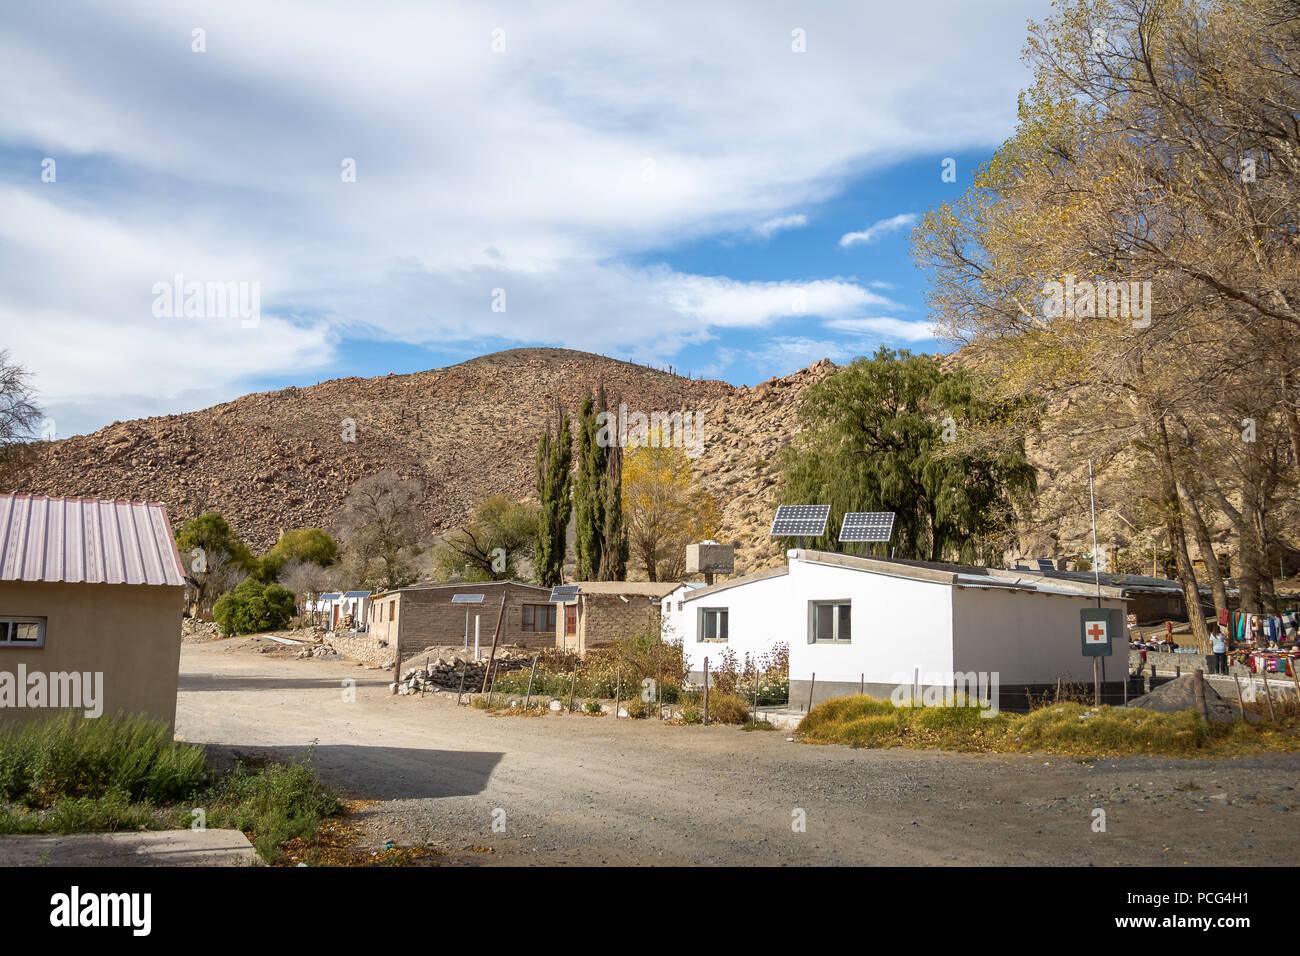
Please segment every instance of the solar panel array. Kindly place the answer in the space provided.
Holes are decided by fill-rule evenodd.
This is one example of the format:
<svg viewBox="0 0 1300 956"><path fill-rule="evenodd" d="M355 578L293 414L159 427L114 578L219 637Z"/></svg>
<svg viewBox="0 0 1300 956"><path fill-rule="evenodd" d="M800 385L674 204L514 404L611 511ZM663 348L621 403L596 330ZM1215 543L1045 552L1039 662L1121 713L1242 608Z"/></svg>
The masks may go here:
<svg viewBox="0 0 1300 956"><path fill-rule="evenodd" d="M844 515L839 538L840 542L886 542L890 540L895 519L895 512L855 512Z"/></svg>
<svg viewBox="0 0 1300 956"><path fill-rule="evenodd" d="M770 532L770 536L791 537L820 537L824 534L830 511L830 505L783 505L778 507Z"/></svg>
<svg viewBox="0 0 1300 956"><path fill-rule="evenodd" d="M549 599L549 603L568 603L576 600L579 592L579 585L563 585L554 587L551 592Z"/></svg>
<svg viewBox="0 0 1300 956"><path fill-rule="evenodd" d="M471 603L475 604L484 602L484 594L473 594L463 593L453 595L451 599L451 603Z"/></svg>
<svg viewBox="0 0 1300 956"><path fill-rule="evenodd" d="M1052 571L1056 570L1052 559L1044 558L1038 558L1036 561L1039 571Z"/></svg>

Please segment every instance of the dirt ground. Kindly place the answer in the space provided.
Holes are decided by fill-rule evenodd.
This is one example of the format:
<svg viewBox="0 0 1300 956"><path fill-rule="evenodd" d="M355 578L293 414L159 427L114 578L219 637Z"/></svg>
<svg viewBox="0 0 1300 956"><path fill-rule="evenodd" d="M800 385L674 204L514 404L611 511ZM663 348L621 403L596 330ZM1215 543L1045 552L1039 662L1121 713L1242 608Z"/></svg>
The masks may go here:
<svg viewBox="0 0 1300 956"><path fill-rule="evenodd" d="M295 757L312 745L321 776L348 796L370 800L358 818L365 841L437 848L442 865L673 864L845 865L948 864L973 865L1292 865L1300 848L1294 816L1300 808L1300 755L1273 755L1233 760L1111 759L1089 762L1051 756L992 756L805 745L783 732L745 732L729 726L691 727L590 716L499 717L455 704L455 695L390 696L387 674L346 661L288 659L256 652L256 640L237 638L183 645L177 731L187 740L215 745L219 755ZM345 699L347 681L355 681L355 700Z"/></svg>

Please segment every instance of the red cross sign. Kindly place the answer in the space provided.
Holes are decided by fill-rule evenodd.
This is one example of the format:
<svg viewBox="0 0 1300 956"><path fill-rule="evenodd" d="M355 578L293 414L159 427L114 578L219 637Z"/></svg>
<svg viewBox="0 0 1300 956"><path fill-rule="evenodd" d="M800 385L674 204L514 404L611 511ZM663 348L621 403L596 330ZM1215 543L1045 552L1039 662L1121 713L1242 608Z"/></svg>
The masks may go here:
<svg viewBox="0 0 1300 956"><path fill-rule="evenodd" d="M1107 628L1105 622L1095 621L1090 624L1086 631L1088 643L1101 644L1106 643L1107 637Z"/></svg>

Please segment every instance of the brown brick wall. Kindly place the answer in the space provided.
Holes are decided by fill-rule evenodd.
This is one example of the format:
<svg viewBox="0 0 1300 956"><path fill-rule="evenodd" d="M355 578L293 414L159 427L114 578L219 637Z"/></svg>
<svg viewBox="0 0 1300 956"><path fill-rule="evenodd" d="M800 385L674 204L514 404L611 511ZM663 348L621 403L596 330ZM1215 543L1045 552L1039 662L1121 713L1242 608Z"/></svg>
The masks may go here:
<svg viewBox="0 0 1300 956"><path fill-rule="evenodd" d="M473 647L475 615L479 616L480 642L483 649L490 647L499 612L503 588L501 584L479 583L424 590L405 590L382 597L376 601L376 620L371 626L371 634L395 642L399 635L404 656L430 645L462 645L465 639L466 610L469 610L469 646ZM540 648L553 646L554 632L527 632L521 629L524 603L546 605L550 590L513 584L508 591L508 600L499 641L503 645L509 644ZM483 604L452 604L451 597L459 593L481 593L485 595ZM386 612L379 621L380 612L393 599L398 601L396 621L388 622Z"/></svg>
<svg viewBox="0 0 1300 956"><path fill-rule="evenodd" d="M660 626L660 603L639 595L629 595L627 602L612 594L582 595L579 605L578 634L580 653L647 632L658 634Z"/></svg>

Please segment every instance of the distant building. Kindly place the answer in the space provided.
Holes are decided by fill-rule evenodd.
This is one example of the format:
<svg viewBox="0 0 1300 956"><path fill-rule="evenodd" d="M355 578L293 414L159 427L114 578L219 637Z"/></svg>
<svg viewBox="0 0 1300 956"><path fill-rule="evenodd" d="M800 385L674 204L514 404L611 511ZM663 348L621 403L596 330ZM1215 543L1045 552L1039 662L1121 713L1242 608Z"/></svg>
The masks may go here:
<svg viewBox="0 0 1300 956"><path fill-rule="evenodd" d="M31 720L66 708L90 716L139 713L174 727L176 708L185 577L164 505L82 498L54 498L4 494L0 496L0 720Z"/></svg>
<svg viewBox="0 0 1300 956"><path fill-rule="evenodd" d="M550 589L512 581L496 581L407 587L372 595L367 621L370 636L390 648L396 648L399 638L404 653L414 653L424 647L438 645L473 646L476 616L485 653L491 642L498 617L503 619L498 643L540 648L552 645L556 622L555 605L549 603ZM455 603L453 596L481 594L484 600L477 604ZM502 614L502 600L507 603Z"/></svg>
<svg viewBox="0 0 1300 956"><path fill-rule="evenodd" d="M661 631L661 603L667 595L679 589L680 582L649 582L598 581L574 583L579 589L576 601L563 605L563 615L555 630L554 643L556 647L585 655L589 650L642 634L660 635Z"/></svg>

